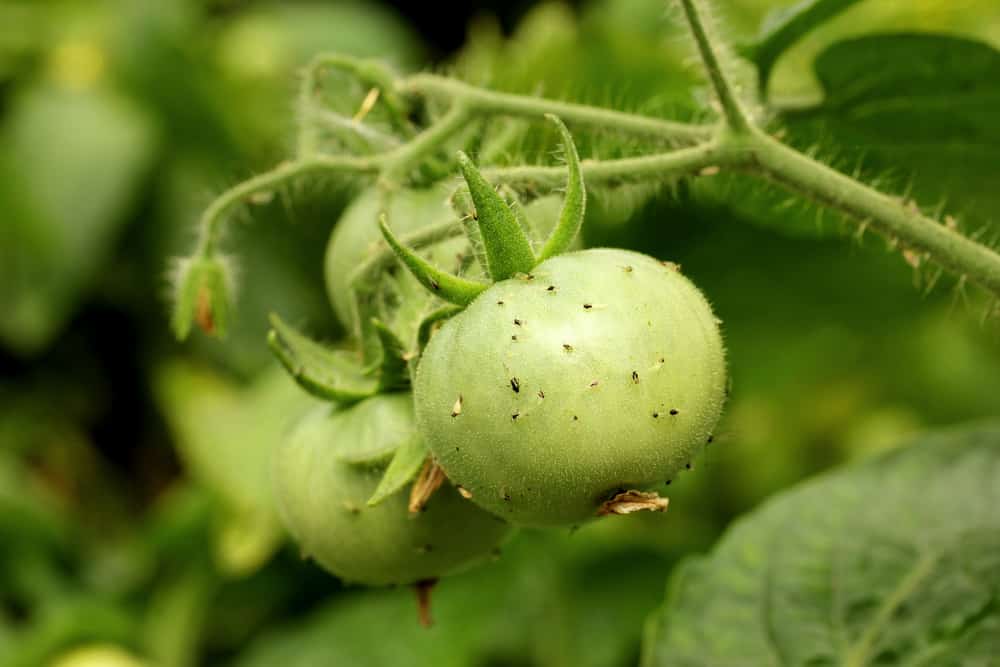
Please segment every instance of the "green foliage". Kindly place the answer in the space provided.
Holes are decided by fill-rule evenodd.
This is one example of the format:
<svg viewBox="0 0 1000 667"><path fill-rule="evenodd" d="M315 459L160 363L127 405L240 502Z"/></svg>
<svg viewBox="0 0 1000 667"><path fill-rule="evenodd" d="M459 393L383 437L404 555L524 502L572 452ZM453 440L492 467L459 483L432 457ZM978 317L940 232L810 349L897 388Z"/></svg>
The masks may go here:
<svg viewBox="0 0 1000 667"><path fill-rule="evenodd" d="M1000 454L1000 424L990 423L927 435L891 453L835 472L783 493L732 527L707 558L686 562L672 577L665 606L652 618L646 640L644 665L829 664L984 664L997 655L1000 617L996 604L1000 591L1000 516L995 512Z"/></svg>
<svg viewBox="0 0 1000 667"><path fill-rule="evenodd" d="M715 3L715 36L758 35L746 50L770 99L755 99L749 67L711 39L737 94L768 134L817 159L805 168L766 172L739 159L766 144L735 144L719 130L712 88L692 65L681 12L657 0L590 0L577 6L540 2L510 30L487 17L474 21L464 50L429 73L413 30L374 2L234 2L213 0L65 0L1 3L0 110L0 638L0 665L42 665L61 659L127 659L157 666L315 664L622 666L637 664L642 621L662 602L662 584L680 558L708 550L725 526L783 488L844 463L898 445L901 435L996 414L1000 370L989 296L963 288L928 290L941 263L965 277L947 247L969 236L994 244L997 73L995 1L857 3L841 0L749 0ZM290 372L324 398L350 403L381 390L405 409L408 372L458 309L428 295L379 238L379 213L418 256L469 280L486 276L485 250L453 156L464 149L510 208L536 254L556 221L567 171L559 133L543 121L552 112L567 121L588 183L585 241L677 260L723 318L732 389L712 444L669 485L670 512L595 521L572 533L522 531L495 564L443 580L433 594L434 629L419 629L411 590L349 591L282 538L274 505L269 452L293 415L313 403L273 365L264 336ZM769 576L774 644L788 662L896 661L916 649L927 664L989 661L999 648L977 641L996 629L989 449L952 432L810 482L737 523L710 556L677 569L673 596L655 618L672 643L666 664L767 664L750 650L728 659L731 646L761 646L762 619L748 606ZM317 472L320 460L367 469L351 504L390 513L407 530L406 491L427 461L427 442L390 412L369 409L313 443L316 454L290 482L314 504L317 533L336 547L353 531L331 528L346 487ZM255 173L211 205L210 252L189 263L183 323L229 329L226 342L195 334L179 350L164 328L164 259L190 251L193 223L214 192ZM889 233L893 254L871 241L872 216L846 204L878 203L877 216L948 232L933 258ZM918 549L934 554L909 598L888 612L894 588L920 560ZM848 248L827 221L853 218L859 242ZM236 304L225 257L232 254L246 281ZM846 651L829 643L835 602L845 608L839 627ZM367 447L377 425L391 431L391 447ZM342 461L329 445L342 436L357 464ZM822 570L832 563L843 587L828 586ZM446 483L447 502L473 507ZM330 50L378 60L315 55ZM319 278L325 247L328 294ZM837 180L824 161L855 179ZM980 518L986 531L960 532ZM992 424L966 430L996 434Z"/></svg>
<svg viewBox="0 0 1000 667"><path fill-rule="evenodd" d="M4 218L0 230L0 301L5 305L0 316L0 338L7 347L27 357L41 351L58 335L74 312L81 295L92 289L108 262L121 227L148 171L156 144L156 128L144 111L127 98L103 89L72 90L42 84L11 99L0 132L0 205Z"/></svg>
<svg viewBox="0 0 1000 667"><path fill-rule="evenodd" d="M312 403L277 367L262 376L253 386L244 389L207 370L176 362L162 369L157 379L157 396L176 438L179 452L191 474L217 494L220 506L215 535L215 553L219 568L233 575L245 575L261 567L281 544L282 536L271 492L270 463L273 451L295 414Z"/></svg>
<svg viewBox="0 0 1000 667"><path fill-rule="evenodd" d="M881 34L837 42L821 53L815 62L815 72L824 90L823 102L805 109L784 111L781 118L796 145L818 144L847 168L860 167L865 175L884 178L927 210L946 210L967 219L964 226L982 234L984 225L991 225L1000 206L1000 196L990 176L995 167L995 147L1000 144L1000 127L994 110L1000 101L1000 52L987 43L943 35ZM986 226L986 239L996 227Z"/></svg>
<svg viewBox="0 0 1000 667"><path fill-rule="evenodd" d="M742 53L756 65L759 87L765 97L769 80L775 63L788 48L813 29L820 26L858 2L858 0L804 0L788 6L771 10L762 22L760 34L755 41L741 47Z"/></svg>

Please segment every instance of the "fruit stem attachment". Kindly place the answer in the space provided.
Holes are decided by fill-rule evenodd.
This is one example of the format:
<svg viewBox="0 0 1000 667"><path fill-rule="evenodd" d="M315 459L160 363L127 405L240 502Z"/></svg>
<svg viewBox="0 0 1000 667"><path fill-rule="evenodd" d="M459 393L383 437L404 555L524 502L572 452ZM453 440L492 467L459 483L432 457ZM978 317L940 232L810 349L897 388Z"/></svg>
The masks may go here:
<svg viewBox="0 0 1000 667"><path fill-rule="evenodd" d="M719 62L717 53L709 38L707 28L702 16L699 0L679 0L691 34L695 42L705 68L720 104L728 127L735 133L744 133L750 131L751 125L748 116L734 92L733 88Z"/></svg>
<svg viewBox="0 0 1000 667"><path fill-rule="evenodd" d="M426 579L417 582L413 585L417 600L418 617L420 625L425 628L429 628L433 626L433 620L431 612L431 593L438 580L439 579Z"/></svg>

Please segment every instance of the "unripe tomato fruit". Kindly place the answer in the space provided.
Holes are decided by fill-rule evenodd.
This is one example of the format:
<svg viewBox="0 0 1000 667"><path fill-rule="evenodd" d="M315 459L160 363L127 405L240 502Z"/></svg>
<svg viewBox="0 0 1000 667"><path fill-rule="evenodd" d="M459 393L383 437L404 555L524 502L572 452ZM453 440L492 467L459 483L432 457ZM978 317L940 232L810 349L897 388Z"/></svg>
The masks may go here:
<svg viewBox="0 0 1000 667"><path fill-rule="evenodd" d="M385 453L403 437L414 431L411 394L405 393L378 395L350 407L320 406L305 416L276 452L275 471L276 496L282 520L305 554L344 581L369 585L407 584L442 576L466 567L490 555L509 532L509 525L463 498L448 482L434 493L421 513L412 517L408 510L408 486L372 508L367 505L385 470ZM363 462L356 461L361 451L377 457Z"/></svg>
<svg viewBox="0 0 1000 667"><path fill-rule="evenodd" d="M592 249L557 256L541 263L529 275L495 283L432 336L419 364L414 389L417 422L422 435L451 480L471 493L473 502L511 522L526 525L567 525L590 519L617 492L662 484L687 464L709 438L722 410L726 391L724 349L716 319L701 292L673 266L628 250Z"/></svg>

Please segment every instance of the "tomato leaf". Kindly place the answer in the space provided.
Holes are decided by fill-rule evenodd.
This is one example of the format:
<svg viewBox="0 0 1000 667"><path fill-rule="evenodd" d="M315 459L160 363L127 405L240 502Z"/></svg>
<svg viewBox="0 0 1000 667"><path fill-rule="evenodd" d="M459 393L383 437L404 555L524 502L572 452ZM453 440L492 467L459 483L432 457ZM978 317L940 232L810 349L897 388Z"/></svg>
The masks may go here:
<svg viewBox="0 0 1000 667"><path fill-rule="evenodd" d="M672 578L664 606L649 620L644 665L806 664L947 664L988 662L1000 649L1000 514L996 510L1000 485L1000 421L928 435L888 454L829 474L779 495L729 530L708 557L686 563Z"/></svg>
<svg viewBox="0 0 1000 667"><path fill-rule="evenodd" d="M792 5L774 9L766 15L762 23L760 36L752 43L743 46L739 49L746 57L757 65L760 91L766 91L772 69L779 57L800 39L815 28L821 25L859 1L857 0L801 0Z"/></svg>
<svg viewBox="0 0 1000 667"><path fill-rule="evenodd" d="M1000 191L995 187L996 156L1000 146L1000 125L996 118L1000 103L1000 51L982 42L944 35L882 34L846 40L833 44L818 56L814 68L825 93L824 101L810 108L781 114L795 145L820 144L820 158L831 156L847 170L860 163L863 177L894 175L893 181L928 209L943 203L946 211L971 217L972 229L994 218L1000 206ZM823 155L823 146L830 146L829 155Z"/></svg>
<svg viewBox="0 0 1000 667"><path fill-rule="evenodd" d="M300 391L278 367L274 366L246 390L204 369L176 362L161 369L156 378L157 402L178 445L178 451L189 473L208 488L222 504L224 519L215 536L216 563L228 574L241 575L253 572L267 560L282 541L283 535L271 496L270 469L271 453L289 424L314 402Z"/></svg>
<svg viewBox="0 0 1000 667"><path fill-rule="evenodd" d="M4 306L0 315L0 342L25 357L39 352L58 334L72 314L81 295L90 287L108 259L121 224L153 157L156 133L147 115L127 99L99 90L70 91L41 85L11 99L0 134L0 206L4 219L0 229L0 301Z"/></svg>
<svg viewBox="0 0 1000 667"><path fill-rule="evenodd" d="M397 449L380 482L367 504L373 507L397 492L417 475L427 456L428 451L425 441L416 433Z"/></svg>
<svg viewBox="0 0 1000 667"><path fill-rule="evenodd" d="M342 402L356 402L372 395L378 390L378 379L365 375L354 355L348 352L329 348L309 338L283 321L277 314L271 314L272 329L268 336L268 343L274 354L297 383L309 393L320 398Z"/></svg>

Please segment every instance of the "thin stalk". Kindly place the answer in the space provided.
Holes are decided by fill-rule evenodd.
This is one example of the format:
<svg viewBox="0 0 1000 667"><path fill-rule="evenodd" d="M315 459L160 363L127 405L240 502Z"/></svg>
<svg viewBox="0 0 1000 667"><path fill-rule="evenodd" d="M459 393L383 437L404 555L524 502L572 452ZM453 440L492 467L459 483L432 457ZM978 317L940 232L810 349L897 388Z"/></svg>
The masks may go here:
<svg viewBox="0 0 1000 667"><path fill-rule="evenodd" d="M742 133L749 131L751 124L724 71L720 65L716 52L708 35L697 5L698 0L679 0L691 32L712 85L719 100L727 124L732 131Z"/></svg>
<svg viewBox="0 0 1000 667"><path fill-rule="evenodd" d="M737 165L746 159L737 146L713 140L705 143L660 154L603 161L582 161L581 168L586 185L610 185L657 180L664 181L682 176L695 175L709 167ZM540 185L544 187L558 187L564 184L566 176L566 167L554 166L525 166L482 169L483 176L493 183Z"/></svg>
<svg viewBox="0 0 1000 667"><path fill-rule="evenodd" d="M382 179L391 180L402 177L422 160L439 148L449 139L464 128L470 119L470 109L459 100L440 118L410 140L382 157Z"/></svg>
<svg viewBox="0 0 1000 667"><path fill-rule="evenodd" d="M446 100L463 101L470 109L479 113L504 115L543 119L546 114L554 114L568 124L621 131L636 135L686 143L692 143L709 138L713 131L712 127L666 120L600 108L582 104L564 102L535 97L485 90L456 80L429 74L418 74L400 82L399 89L402 93L422 94Z"/></svg>
<svg viewBox="0 0 1000 667"><path fill-rule="evenodd" d="M272 190L299 177L318 172L334 173L376 173L380 167L379 161L373 158L365 158L341 156L314 155L292 162L283 163L273 169L246 180L227 190L215 199L203 213L199 221L200 233L196 254L205 257L213 255L223 222L230 211L253 195Z"/></svg>

